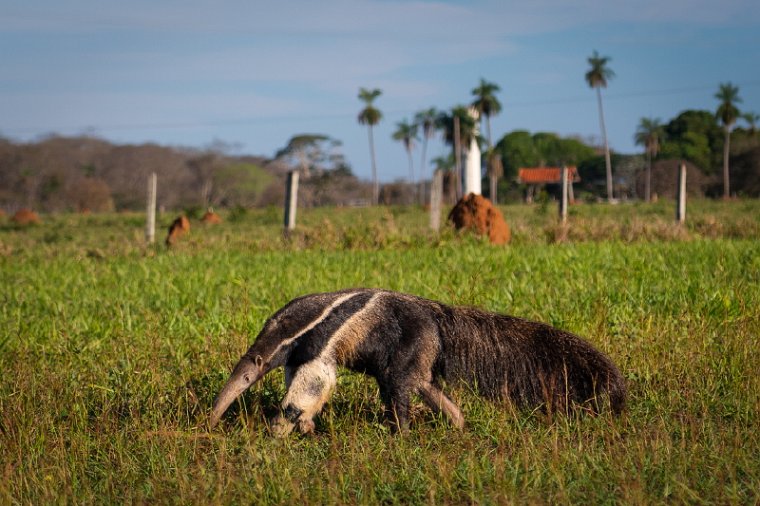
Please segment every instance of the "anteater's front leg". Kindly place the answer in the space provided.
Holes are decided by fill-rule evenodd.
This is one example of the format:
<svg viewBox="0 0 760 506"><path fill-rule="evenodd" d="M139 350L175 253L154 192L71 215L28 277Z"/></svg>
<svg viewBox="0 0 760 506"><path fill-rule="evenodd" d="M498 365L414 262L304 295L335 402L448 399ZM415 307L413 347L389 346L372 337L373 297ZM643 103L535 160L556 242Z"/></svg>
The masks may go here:
<svg viewBox="0 0 760 506"><path fill-rule="evenodd" d="M385 407L385 417L393 432L406 431L409 426L410 402L411 391L409 385L403 382L394 382L392 380L386 383L380 383L380 390L381 398Z"/></svg>
<svg viewBox="0 0 760 506"><path fill-rule="evenodd" d="M315 359L294 369L285 367L287 392L281 404L281 412L274 420L272 426L273 433L277 436L285 436L289 434L295 429L304 434L313 432L315 426L312 418L319 413L331 394L336 384L336 366L319 359Z"/></svg>

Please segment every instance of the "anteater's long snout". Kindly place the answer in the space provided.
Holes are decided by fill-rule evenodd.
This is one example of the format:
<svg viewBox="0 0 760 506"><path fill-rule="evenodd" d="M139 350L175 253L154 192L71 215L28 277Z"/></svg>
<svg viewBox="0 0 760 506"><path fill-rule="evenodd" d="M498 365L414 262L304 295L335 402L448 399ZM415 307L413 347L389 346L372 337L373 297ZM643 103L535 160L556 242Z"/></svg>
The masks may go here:
<svg viewBox="0 0 760 506"><path fill-rule="evenodd" d="M265 373L260 356L254 359L244 356L236 365L230 377L225 385L214 401L212 411L209 422L211 428L216 426L224 413L235 400L262 377Z"/></svg>

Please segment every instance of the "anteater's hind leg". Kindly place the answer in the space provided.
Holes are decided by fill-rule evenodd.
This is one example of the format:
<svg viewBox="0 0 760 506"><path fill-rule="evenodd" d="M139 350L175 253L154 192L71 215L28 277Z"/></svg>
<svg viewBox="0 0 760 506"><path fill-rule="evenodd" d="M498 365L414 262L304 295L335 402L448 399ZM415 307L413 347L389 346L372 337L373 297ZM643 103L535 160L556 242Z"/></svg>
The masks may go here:
<svg viewBox="0 0 760 506"><path fill-rule="evenodd" d="M433 322L416 319L405 329L406 337L399 346L391 360L391 366L378 380L381 396L385 406L385 416L394 431L406 430L409 424L411 395L418 392L422 395L428 405L434 410L441 409L457 427L462 425L462 417L457 407L436 387L431 384L433 362L437 358L439 341Z"/></svg>
<svg viewBox="0 0 760 506"><path fill-rule="evenodd" d="M317 359L300 366L294 370L286 367L286 385L288 390L281 404L281 414L275 417L272 426L273 433L277 436L286 436L295 429L304 434L313 432L315 426L312 418L319 413L331 394L336 384L336 365Z"/></svg>
<svg viewBox="0 0 760 506"><path fill-rule="evenodd" d="M424 402L435 412L442 412L449 420L452 425L461 430L464 426L464 418L458 406L442 391L437 387L428 381L423 383L418 390Z"/></svg>

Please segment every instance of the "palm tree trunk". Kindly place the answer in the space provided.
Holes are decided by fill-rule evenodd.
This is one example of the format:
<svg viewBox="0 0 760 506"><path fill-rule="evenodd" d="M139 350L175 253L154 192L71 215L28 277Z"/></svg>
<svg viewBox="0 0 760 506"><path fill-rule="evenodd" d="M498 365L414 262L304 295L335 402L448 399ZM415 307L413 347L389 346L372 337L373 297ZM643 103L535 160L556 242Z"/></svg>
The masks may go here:
<svg viewBox="0 0 760 506"><path fill-rule="evenodd" d="M729 179L729 163L730 141L730 127L726 125L725 130L724 150L723 155L723 179L724 193L723 198L728 200L730 196Z"/></svg>
<svg viewBox="0 0 760 506"><path fill-rule="evenodd" d="M455 115L453 119L454 125L454 145L456 169L456 196L457 200L462 198L462 169L461 158L462 152L460 138L460 126L459 117Z"/></svg>
<svg viewBox="0 0 760 506"><path fill-rule="evenodd" d="M493 171L493 167L490 166L490 158L492 154L493 147L491 135L490 116L486 114L486 124L488 144L489 161L487 162L489 170L489 195L493 205L497 205L497 187L498 177Z"/></svg>
<svg viewBox="0 0 760 506"><path fill-rule="evenodd" d="M606 175L607 198L610 203L613 199L613 190L612 173L610 155L608 143L602 103L601 86L596 86L598 102L600 125L602 134L605 153Z"/></svg>
<svg viewBox="0 0 760 506"><path fill-rule="evenodd" d="M487 135L489 151L492 147L491 129L490 122L490 116L486 114L486 121Z"/></svg>
<svg viewBox="0 0 760 506"><path fill-rule="evenodd" d="M651 201L651 177L652 159L652 155L651 150L647 150L647 170L645 182L645 200L647 203Z"/></svg>
<svg viewBox="0 0 760 506"><path fill-rule="evenodd" d="M373 205L378 205L379 201L379 186L377 176L375 153L372 126L368 124L368 133L370 152L371 158L371 162L373 185Z"/></svg>
<svg viewBox="0 0 760 506"><path fill-rule="evenodd" d="M408 155L409 169L410 183L415 186L415 177L414 172L413 159L411 149L410 149L408 150L407 151Z"/></svg>
<svg viewBox="0 0 760 506"><path fill-rule="evenodd" d="M421 154L420 177L419 191L420 195L419 201L423 204L425 203L425 194L424 189L426 156L426 152L428 139L427 135L423 131L423 136Z"/></svg>

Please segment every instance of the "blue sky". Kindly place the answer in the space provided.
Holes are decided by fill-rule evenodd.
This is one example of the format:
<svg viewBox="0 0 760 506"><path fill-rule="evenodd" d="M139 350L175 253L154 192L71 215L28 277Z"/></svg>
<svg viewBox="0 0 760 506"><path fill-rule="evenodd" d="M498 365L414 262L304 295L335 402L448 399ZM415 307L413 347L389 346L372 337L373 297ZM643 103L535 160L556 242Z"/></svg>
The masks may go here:
<svg viewBox="0 0 760 506"><path fill-rule="evenodd" d="M754 0L531 1L466 1L307 0L271 2L227 0L134 0L127 2L80 0L0 0L0 135L25 142L53 132L65 135L91 134L119 143L143 143L203 147L217 140L238 146L236 153L272 156L296 133L324 133L342 141L344 153L357 176L370 178L367 131L355 122L362 103L356 98L360 87L383 89L376 103L385 116L375 133L380 178L385 181L406 177L408 170L404 148L390 138L397 122L426 107L445 109L472 101L471 91L482 77L501 86L502 113L491 120L495 140L515 129L600 138L595 96L583 79L593 49L609 57L616 76L603 94L611 149L627 154L638 150L631 139L641 116L658 117L666 121L685 109L716 109L714 94L722 81L739 85L742 110L760 113L760 2ZM444 154L446 148L436 139L429 147L429 158ZM419 149L414 159L419 172Z"/></svg>

